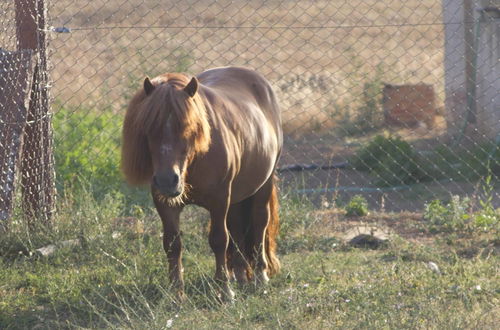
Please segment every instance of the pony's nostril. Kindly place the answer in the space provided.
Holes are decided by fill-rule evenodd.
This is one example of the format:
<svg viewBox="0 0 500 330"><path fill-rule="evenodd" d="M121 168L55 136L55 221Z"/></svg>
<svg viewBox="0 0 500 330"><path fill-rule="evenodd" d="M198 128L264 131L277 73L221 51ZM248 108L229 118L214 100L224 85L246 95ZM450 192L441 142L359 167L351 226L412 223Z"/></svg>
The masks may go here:
<svg viewBox="0 0 500 330"><path fill-rule="evenodd" d="M179 175L175 173L173 175L172 181L173 185L177 185L179 181Z"/></svg>
<svg viewBox="0 0 500 330"><path fill-rule="evenodd" d="M152 181L153 181L153 185L157 187L159 187L159 185L158 180L156 175L154 175Z"/></svg>

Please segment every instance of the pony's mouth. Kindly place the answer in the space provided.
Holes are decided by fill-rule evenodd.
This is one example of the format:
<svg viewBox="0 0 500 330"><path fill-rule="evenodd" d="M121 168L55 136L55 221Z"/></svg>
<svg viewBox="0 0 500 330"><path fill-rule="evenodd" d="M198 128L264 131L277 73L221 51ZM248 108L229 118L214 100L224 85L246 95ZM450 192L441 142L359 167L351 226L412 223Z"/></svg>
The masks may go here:
<svg viewBox="0 0 500 330"><path fill-rule="evenodd" d="M158 180L156 176L154 176L152 182L154 188L162 195L168 198L174 198L182 194L183 192L183 184L177 180L178 181L173 184L165 184L161 181Z"/></svg>
<svg viewBox="0 0 500 330"><path fill-rule="evenodd" d="M178 186L171 189L155 185L155 188L159 194L167 198L175 198L183 194L183 189L182 185L178 185Z"/></svg>
<svg viewBox="0 0 500 330"><path fill-rule="evenodd" d="M188 185L179 185L176 189L172 190L166 189L162 189L154 184L154 195L161 201L171 206L180 206L185 204L187 197L187 189Z"/></svg>

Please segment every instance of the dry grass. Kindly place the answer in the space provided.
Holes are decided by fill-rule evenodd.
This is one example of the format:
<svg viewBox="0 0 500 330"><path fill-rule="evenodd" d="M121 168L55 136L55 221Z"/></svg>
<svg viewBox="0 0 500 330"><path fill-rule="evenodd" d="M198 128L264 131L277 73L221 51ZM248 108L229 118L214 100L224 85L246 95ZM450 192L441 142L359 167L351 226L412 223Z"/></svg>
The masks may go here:
<svg viewBox="0 0 500 330"><path fill-rule="evenodd" d="M54 2L50 10L51 24L55 26L68 26L74 30L71 34L50 34L51 42L54 86L53 95L64 104L121 111L131 90L146 74L153 75L168 71L184 70L194 74L214 66L243 65L257 69L269 78L280 95L287 132L305 131L317 127L330 128L339 120L339 112L354 111L359 104L364 83L373 79L376 66L382 67L382 80L394 84L425 82L433 85L437 92L439 105L443 98L443 33L441 24L441 2L436 0L390 1L228 1L151 1L125 0L82 2L76 3L66 0Z"/></svg>
<svg viewBox="0 0 500 330"><path fill-rule="evenodd" d="M391 0L280 1L205 0L201 1L119 0L71 1L51 1L49 8L49 25L72 28L72 34L49 33L53 84L52 95L57 102L53 108L57 113L61 108L84 115L90 110L112 113L121 119L128 100L145 76L180 70L195 74L214 66L241 65L252 67L261 72L270 80L279 95L287 140L282 163L328 162L353 152L360 142L365 142L377 132L358 130L359 137L349 136L346 123L355 128L363 101L364 83L385 82L393 84L424 83L432 85L437 93L437 107L443 104L444 84L443 61L444 41L440 0L395 1ZM434 128L420 127L393 131L408 140L430 140L441 135L447 126L442 117ZM1 4L5 19L0 19L0 39L6 47L12 47L13 5Z"/></svg>

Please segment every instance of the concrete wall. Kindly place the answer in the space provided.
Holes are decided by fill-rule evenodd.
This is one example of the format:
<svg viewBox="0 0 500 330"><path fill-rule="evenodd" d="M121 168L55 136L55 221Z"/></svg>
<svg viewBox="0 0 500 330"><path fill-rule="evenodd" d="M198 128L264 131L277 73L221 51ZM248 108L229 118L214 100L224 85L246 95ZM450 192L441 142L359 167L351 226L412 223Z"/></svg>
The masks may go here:
<svg viewBox="0 0 500 330"><path fill-rule="evenodd" d="M495 138L500 132L500 55L500 18L496 18L495 8L500 9L500 0L443 0L443 20L445 24L445 56L444 60L445 76L445 102L448 133L451 137L463 134L480 133L475 135L489 139ZM494 9L485 13L484 8Z"/></svg>
<svg viewBox="0 0 500 330"><path fill-rule="evenodd" d="M475 12L475 18L480 20L480 24L479 29L480 33L476 47L477 51L477 79L476 102L478 125L478 130L488 138L496 138L500 131L500 1L478 1L482 6L481 8L497 9L499 11L489 11Z"/></svg>

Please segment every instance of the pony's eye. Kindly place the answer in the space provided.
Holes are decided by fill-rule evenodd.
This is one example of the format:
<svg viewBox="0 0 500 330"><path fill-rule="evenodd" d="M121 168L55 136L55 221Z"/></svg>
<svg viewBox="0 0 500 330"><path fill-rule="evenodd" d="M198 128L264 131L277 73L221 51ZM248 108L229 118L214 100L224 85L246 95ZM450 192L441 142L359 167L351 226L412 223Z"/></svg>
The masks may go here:
<svg viewBox="0 0 500 330"><path fill-rule="evenodd" d="M169 145L162 145L160 148L160 152L166 154L171 152L172 151L172 147Z"/></svg>

